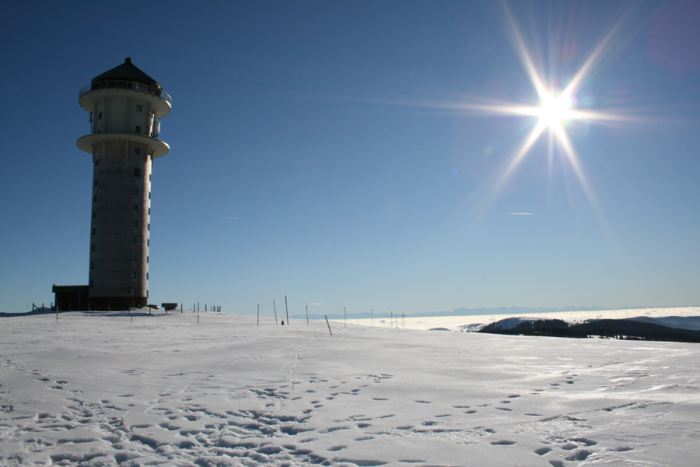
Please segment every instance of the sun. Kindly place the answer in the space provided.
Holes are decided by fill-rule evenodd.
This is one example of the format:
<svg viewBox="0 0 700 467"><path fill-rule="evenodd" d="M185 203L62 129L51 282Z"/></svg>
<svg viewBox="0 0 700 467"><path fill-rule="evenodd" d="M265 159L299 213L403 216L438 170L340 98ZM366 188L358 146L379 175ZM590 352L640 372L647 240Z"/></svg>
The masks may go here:
<svg viewBox="0 0 700 467"><path fill-rule="evenodd" d="M539 124L552 131L562 126L569 120L576 117L572 110L573 105L571 97L564 93L554 94L556 93L547 93L542 97L538 107L535 110L536 115L539 119Z"/></svg>

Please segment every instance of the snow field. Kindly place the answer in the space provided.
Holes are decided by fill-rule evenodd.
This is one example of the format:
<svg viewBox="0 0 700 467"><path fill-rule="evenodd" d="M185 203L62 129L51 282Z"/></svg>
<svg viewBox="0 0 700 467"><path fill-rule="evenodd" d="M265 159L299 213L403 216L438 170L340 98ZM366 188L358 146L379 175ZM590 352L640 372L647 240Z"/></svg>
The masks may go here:
<svg viewBox="0 0 700 467"><path fill-rule="evenodd" d="M89 316L71 312L56 319L50 315L0 320L0 465L36 464L131 465L159 464L178 465L502 465L697 465L700 437L700 347L693 344L547 338L416 331L332 325L335 336L329 337L325 322L313 321L310 327L298 320L283 328L266 319L258 329L253 318L201 313L199 326L192 314L146 317Z"/></svg>

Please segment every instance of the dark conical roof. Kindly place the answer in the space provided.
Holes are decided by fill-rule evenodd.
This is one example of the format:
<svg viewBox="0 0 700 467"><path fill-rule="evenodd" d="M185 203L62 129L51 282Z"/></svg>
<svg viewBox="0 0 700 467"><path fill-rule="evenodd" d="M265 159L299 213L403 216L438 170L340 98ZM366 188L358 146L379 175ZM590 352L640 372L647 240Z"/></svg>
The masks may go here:
<svg viewBox="0 0 700 467"><path fill-rule="evenodd" d="M155 80L133 64L130 57L126 57L124 63L121 64L99 75L92 79L93 88L96 82L97 83L105 81L125 81L142 83L162 89L162 86Z"/></svg>

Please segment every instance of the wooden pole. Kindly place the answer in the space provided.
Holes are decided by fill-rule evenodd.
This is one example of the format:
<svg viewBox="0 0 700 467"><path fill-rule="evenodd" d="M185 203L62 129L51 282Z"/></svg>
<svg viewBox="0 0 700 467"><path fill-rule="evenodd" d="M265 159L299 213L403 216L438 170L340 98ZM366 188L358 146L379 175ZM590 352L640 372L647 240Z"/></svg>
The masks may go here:
<svg viewBox="0 0 700 467"><path fill-rule="evenodd" d="M308 305L305 306L306 312L306 316L307 328L309 325L309 320L308 309Z"/></svg>
<svg viewBox="0 0 700 467"><path fill-rule="evenodd" d="M276 324L278 324L278 320L276 310L276 303L274 299L273 300L273 308L275 319Z"/></svg>
<svg viewBox="0 0 700 467"><path fill-rule="evenodd" d="M288 308L287 301L287 297L285 294L285 306L287 322L288 327L290 324L289 319Z"/></svg>
<svg viewBox="0 0 700 467"><path fill-rule="evenodd" d="M332 336L332 333L330 325L326 315L324 313L324 317L326 321L330 335Z"/></svg>
<svg viewBox="0 0 700 467"><path fill-rule="evenodd" d="M259 326L260 322L260 318L259 320L260 314L260 306L261 305L257 304L257 326Z"/></svg>

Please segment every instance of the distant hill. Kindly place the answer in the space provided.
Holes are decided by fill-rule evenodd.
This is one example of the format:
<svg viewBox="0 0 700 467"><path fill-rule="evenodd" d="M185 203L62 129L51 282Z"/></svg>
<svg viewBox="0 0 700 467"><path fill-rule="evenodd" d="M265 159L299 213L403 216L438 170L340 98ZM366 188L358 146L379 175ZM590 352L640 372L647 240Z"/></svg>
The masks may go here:
<svg viewBox="0 0 700 467"><path fill-rule="evenodd" d="M700 330L676 328L639 319L602 319L590 320L580 323L571 323L558 319L544 319L506 318L483 327L479 332L485 333L519 335L533 335L558 337L581 338L594 337L639 340L688 342L700 343Z"/></svg>

